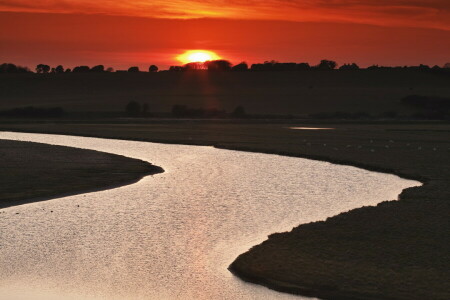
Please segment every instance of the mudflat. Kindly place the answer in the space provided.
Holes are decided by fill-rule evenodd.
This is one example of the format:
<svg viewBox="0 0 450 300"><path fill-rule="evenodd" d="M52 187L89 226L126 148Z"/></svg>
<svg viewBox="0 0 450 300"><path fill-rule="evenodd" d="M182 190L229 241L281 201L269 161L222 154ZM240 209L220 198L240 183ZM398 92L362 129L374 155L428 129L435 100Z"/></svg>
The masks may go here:
<svg viewBox="0 0 450 300"><path fill-rule="evenodd" d="M41 132L173 143L208 145L224 148L303 157L362 167L370 170L393 173L408 178L422 181L424 186L405 190L400 197L400 201L387 201L375 207L367 207L351 211L324 221L300 226L287 233L272 234L268 240L238 257L230 267L231 271L243 279L268 286L281 291L316 296L326 299L450 299L450 223L449 219L450 209L450 124L437 122L393 123L380 122L366 123L294 123L284 124L244 122L239 124L221 121L154 121L145 123L95 122L90 123L63 121L56 123L2 124L0 129L30 132ZM334 128L325 130L294 130L290 127Z"/></svg>
<svg viewBox="0 0 450 300"><path fill-rule="evenodd" d="M0 140L0 208L49 199L62 196L115 187L132 183L139 180L144 176L159 173L163 171L160 167L154 166L146 162L117 155L88 150L34 143L4 140Z"/></svg>

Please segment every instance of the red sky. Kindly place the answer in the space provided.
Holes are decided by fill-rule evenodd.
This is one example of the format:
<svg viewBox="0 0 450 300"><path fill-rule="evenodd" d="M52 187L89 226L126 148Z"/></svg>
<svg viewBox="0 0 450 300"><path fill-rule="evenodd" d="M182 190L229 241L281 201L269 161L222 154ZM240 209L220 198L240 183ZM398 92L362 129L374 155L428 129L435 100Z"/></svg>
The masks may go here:
<svg viewBox="0 0 450 300"><path fill-rule="evenodd" d="M340 63L355 62L365 66L372 64L395 65L413 65L421 63L442 65L450 60L450 0L269 0L265 1L247 0L199 0L195 1L127 0L0 0L0 62L11 62L32 67L38 63L61 64L66 66L103 64L119 69L135 65L145 68L150 64L156 64L163 68L179 63L174 58L185 50L198 49L212 50L235 63L246 61L250 63L271 60L317 63L321 59L334 59Z"/></svg>

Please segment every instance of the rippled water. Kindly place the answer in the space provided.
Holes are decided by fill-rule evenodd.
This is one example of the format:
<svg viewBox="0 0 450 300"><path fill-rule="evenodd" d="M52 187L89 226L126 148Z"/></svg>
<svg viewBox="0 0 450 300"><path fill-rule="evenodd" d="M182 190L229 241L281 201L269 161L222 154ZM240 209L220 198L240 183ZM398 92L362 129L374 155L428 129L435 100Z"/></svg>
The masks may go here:
<svg viewBox="0 0 450 300"><path fill-rule="evenodd" d="M145 178L136 184L110 190L62 198L4 209L0 215L0 299L11 299L303 299L301 297L278 293L257 285L244 283L228 272L227 267L241 253L265 240L268 234L289 230L302 223L320 220L357 207L376 204L382 200L395 199L402 189L420 184L418 182L400 179L396 176L370 172L355 168L297 158L223 150L207 147L173 145L77 137L13 133L0 133L1 139L14 139L100 150L145 160L165 168L165 173Z"/></svg>

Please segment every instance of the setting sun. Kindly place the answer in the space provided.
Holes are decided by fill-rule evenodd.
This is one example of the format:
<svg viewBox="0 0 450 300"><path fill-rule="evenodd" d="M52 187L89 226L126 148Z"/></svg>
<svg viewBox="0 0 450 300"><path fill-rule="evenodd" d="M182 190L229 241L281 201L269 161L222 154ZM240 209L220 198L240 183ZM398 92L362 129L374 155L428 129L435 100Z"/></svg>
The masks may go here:
<svg viewBox="0 0 450 300"><path fill-rule="evenodd" d="M215 53L211 51L203 50L189 50L182 54L177 57L177 61L178 60L184 64L195 62L203 62L213 60L217 60L221 58Z"/></svg>

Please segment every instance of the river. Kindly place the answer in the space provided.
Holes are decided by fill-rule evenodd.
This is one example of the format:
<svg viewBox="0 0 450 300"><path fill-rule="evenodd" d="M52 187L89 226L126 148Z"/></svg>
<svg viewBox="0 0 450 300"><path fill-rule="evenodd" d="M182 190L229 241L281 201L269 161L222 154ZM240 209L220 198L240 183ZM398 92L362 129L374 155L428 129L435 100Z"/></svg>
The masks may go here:
<svg viewBox="0 0 450 300"><path fill-rule="evenodd" d="M175 145L69 136L1 132L0 139L10 139L76 147L118 154L148 161L165 169L164 173L147 177L134 184L109 190L77 195L2 209L0 216L0 299L261 299L307 299L302 297L279 293L260 286L246 283L235 277L226 268L240 254L265 240L270 233L288 231L299 224L322 220L345 211L364 206L373 205L385 200L395 200L403 189L421 184L415 181L405 180L393 175L371 172L357 168L304 159L281 156L216 149L212 147Z"/></svg>

